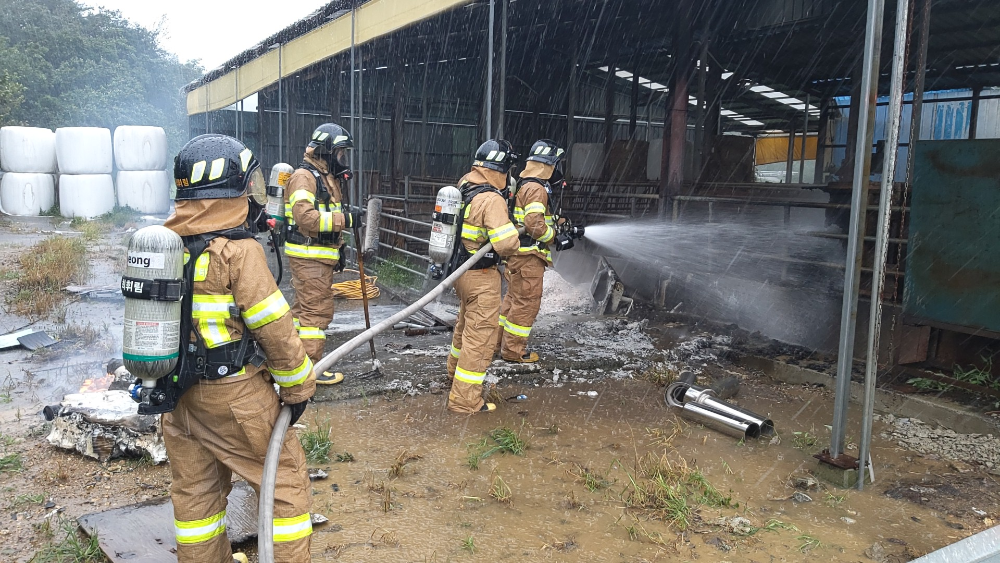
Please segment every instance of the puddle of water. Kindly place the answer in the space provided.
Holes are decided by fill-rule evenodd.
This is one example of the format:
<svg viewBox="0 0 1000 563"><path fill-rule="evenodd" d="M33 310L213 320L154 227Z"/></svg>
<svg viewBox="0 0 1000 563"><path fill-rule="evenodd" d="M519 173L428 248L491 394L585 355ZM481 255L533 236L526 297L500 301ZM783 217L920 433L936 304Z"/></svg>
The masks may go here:
<svg viewBox="0 0 1000 563"><path fill-rule="evenodd" d="M811 454L823 447L832 402L812 391L774 386L745 389L740 404L762 413L774 412L782 443L738 444L734 439L694 425L680 424L685 429L667 445L662 440L674 430L675 420L662 404L662 389L639 381L591 384L569 384L560 389L504 388L504 396L528 393L528 401L507 404L494 415L466 417L447 414L444 395L317 406L307 422L328 421L333 429L333 452L351 452L357 462L320 464L331 473L328 480L315 482L313 510L329 516L332 525L318 528L314 538L314 557L319 560L372 561L440 561L473 556L462 544L471 537L476 557L528 561L632 561L681 558L716 561L799 561L823 558L833 561L858 561L873 543L890 541L922 554L971 534L948 526L942 513L883 495L896 479L942 473L942 462L920 459L890 443L876 440L874 453L881 482L862 491L808 491L814 502L798 504L786 499L796 491L787 484L789 476L816 466ZM727 509L702 508L685 535L645 513L628 511L620 497L638 460L650 452L658 456L666 451L698 467L718 490L733 497L740 507ZM471 446L502 424L518 431L530 445L524 456L495 454L482 460L476 472L466 465ZM775 519L798 528L761 531L747 538L728 533L709 523L721 516L745 516L756 527ZM580 465L613 483L593 493L573 473ZM496 476L512 490L513 502L508 506L489 497ZM423 457L407 464L401 477L391 477L388 470L403 452ZM816 446L794 448L794 431L821 436ZM807 534L822 543L806 556L801 552ZM631 541L627 526L638 526L646 535ZM390 490L388 513L383 511L382 484ZM597 399L577 394L581 391L598 391ZM727 553L709 542L729 547ZM997 506L977 508L994 512ZM663 539L659 546L648 537Z"/></svg>

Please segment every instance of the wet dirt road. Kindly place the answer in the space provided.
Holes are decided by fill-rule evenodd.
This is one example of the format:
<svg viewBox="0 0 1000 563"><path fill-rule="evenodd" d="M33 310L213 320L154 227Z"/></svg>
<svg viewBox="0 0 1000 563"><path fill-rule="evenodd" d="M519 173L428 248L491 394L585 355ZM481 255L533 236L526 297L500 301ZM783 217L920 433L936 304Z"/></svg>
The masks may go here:
<svg viewBox="0 0 1000 563"><path fill-rule="evenodd" d="M811 408L823 399L817 391L770 385L744 389L741 405L775 416L780 440L745 443L675 418L662 404L662 388L645 382L625 381L544 389L507 387L504 395L528 394L528 401L506 404L493 416L458 417L445 412L445 394L321 405L305 415L309 425L331 425L334 452L351 452L355 462L321 464L331 477L314 483L314 509L331 517L331 524L316 529L313 554L318 561L441 561L470 559L474 557L520 561L804 561L822 558L833 561L870 561L864 552L879 542L888 561L905 561L959 539L986 525L970 508L996 515L999 488L992 478L977 475L961 490L951 490L950 502L927 505L940 483L967 479L949 462L921 458L876 439L879 482L862 492L840 490L822 485L799 492L792 484L797 476L807 478L816 447L803 445L793 432L807 432L827 440L828 407ZM649 511L626 507L633 479L645 479L637 468L649 454L698 467L709 482L735 502L731 508L696 508L685 531ZM493 454L471 470L467 459L490 432L501 425L517 431L529 445L523 456ZM510 488L511 502L499 502L490 495L498 477ZM715 523L718 518L746 517L750 527L736 530ZM892 498L885 491L917 491L916 499ZM813 502L797 502L790 497L797 492L806 494ZM582 467L600 484L588 488ZM410 457L398 477L392 466ZM598 391L597 398L577 394L581 391Z"/></svg>

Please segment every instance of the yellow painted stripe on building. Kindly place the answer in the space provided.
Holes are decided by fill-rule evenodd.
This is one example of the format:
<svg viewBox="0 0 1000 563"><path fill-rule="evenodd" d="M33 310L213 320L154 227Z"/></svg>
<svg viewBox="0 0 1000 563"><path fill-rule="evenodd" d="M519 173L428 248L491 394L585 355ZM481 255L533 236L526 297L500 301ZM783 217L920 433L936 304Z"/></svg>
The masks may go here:
<svg viewBox="0 0 1000 563"><path fill-rule="evenodd" d="M232 71L187 93L187 113L191 115L222 109L277 82L279 78L278 49L274 49ZM371 0L357 9L356 24L356 44L360 45L446 11L468 4L468 0ZM334 20L296 38L281 46L281 76L288 76L314 64L351 49L351 14L347 13Z"/></svg>

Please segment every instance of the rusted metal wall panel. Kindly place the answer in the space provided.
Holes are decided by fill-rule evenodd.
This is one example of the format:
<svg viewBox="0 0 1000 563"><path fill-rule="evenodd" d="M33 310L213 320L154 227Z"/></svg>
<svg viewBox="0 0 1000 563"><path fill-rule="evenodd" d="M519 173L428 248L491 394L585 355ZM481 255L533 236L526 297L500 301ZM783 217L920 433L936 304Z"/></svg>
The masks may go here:
<svg viewBox="0 0 1000 563"><path fill-rule="evenodd" d="M914 317L967 329L1000 332L1000 140L923 141L917 144L911 212L910 238L903 312Z"/></svg>

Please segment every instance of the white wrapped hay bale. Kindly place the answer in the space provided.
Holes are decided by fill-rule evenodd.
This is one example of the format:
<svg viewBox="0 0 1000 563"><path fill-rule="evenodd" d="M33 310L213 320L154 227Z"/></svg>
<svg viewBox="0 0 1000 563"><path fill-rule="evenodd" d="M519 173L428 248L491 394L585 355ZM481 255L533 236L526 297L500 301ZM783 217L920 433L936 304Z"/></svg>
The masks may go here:
<svg viewBox="0 0 1000 563"><path fill-rule="evenodd" d="M0 128L0 162L5 172L36 173L44 173L48 174L56 172L56 146L55 133L48 129L41 128L9 126Z"/></svg>
<svg viewBox="0 0 1000 563"><path fill-rule="evenodd" d="M115 129L113 138L114 156L118 169L128 171L148 171L165 169L167 164L167 140L165 132L162 128L149 126L120 126Z"/></svg>
<svg viewBox="0 0 1000 563"><path fill-rule="evenodd" d="M60 174L73 175L111 174L113 166L113 154L110 130L104 128L82 127L57 128L55 135L56 153Z"/></svg>
<svg viewBox="0 0 1000 563"><path fill-rule="evenodd" d="M0 180L0 207L8 214L18 216L37 216L41 213L50 209L55 204L55 193L54 176L50 174L6 172Z"/></svg>
<svg viewBox="0 0 1000 563"><path fill-rule="evenodd" d="M87 175L61 175L59 179L59 199L61 215L65 217L78 217L90 219L111 211L115 206L115 193L113 180L111 174L89 174Z"/></svg>
<svg viewBox="0 0 1000 563"><path fill-rule="evenodd" d="M163 214L168 212L170 204L170 187L172 178L165 170L147 171L130 171L124 170L118 172L116 185L118 201L118 205L123 207L127 206L141 213L150 214Z"/></svg>

